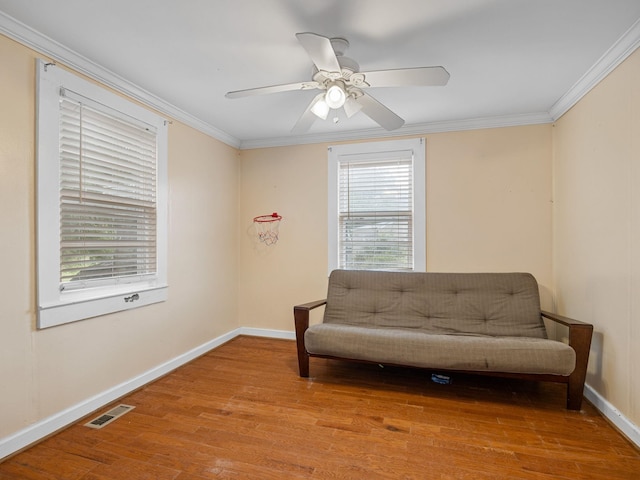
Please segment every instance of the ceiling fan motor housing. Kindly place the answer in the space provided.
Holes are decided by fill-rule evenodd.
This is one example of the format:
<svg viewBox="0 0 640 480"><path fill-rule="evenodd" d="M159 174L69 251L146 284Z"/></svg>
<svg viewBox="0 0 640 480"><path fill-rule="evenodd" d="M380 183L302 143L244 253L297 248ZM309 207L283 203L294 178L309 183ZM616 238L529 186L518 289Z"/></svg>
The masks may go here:
<svg viewBox="0 0 640 480"><path fill-rule="evenodd" d="M352 75L359 72L359 64L354 60L350 58L342 56L336 56L341 69L341 72L331 72L319 71L314 65L312 76L313 80L326 87L326 83L340 79L347 81L351 79Z"/></svg>
<svg viewBox="0 0 640 480"><path fill-rule="evenodd" d="M336 37L329 39L336 56L340 57L344 54L350 45L347 39L340 37Z"/></svg>

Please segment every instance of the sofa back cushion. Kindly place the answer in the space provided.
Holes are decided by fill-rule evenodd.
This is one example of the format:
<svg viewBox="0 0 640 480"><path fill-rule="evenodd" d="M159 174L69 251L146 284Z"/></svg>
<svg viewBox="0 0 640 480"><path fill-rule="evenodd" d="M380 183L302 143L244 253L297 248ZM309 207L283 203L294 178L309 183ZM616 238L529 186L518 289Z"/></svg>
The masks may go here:
<svg viewBox="0 0 640 480"><path fill-rule="evenodd" d="M435 334L460 334L546 338L546 331L541 317L538 286L534 277L527 273L441 273L362 271L334 270L330 276L324 322L365 326L416 329Z"/></svg>

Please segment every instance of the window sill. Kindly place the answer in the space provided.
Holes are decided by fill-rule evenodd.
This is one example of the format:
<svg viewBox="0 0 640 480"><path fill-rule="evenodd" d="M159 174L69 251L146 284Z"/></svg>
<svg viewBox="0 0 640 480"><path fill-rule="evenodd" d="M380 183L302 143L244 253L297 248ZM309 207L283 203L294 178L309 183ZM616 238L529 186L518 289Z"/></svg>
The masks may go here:
<svg viewBox="0 0 640 480"><path fill-rule="evenodd" d="M114 291L98 297L79 297L62 299L58 303L39 306L37 328L42 329L108 314L140 307L168 300L168 286L141 286L137 291L134 285L129 285L129 289Z"/></svg>

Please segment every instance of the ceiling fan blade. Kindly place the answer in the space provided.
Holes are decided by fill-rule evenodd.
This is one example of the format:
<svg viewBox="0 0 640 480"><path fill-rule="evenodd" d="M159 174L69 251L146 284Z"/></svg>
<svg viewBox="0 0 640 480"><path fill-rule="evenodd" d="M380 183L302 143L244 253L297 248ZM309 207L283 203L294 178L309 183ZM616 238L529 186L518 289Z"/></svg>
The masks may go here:
<svg viewBox="0 0 640 480"><path fill-rule="evenodd" d="M312 109L318 102L323 100L324 93L320 93L311 101L307 108L294 126L291 131L293 133L299 134L307 132L316 119L318 117L313 113Z"/></svg>
<svg viewBox="0 0 640 480"><path fill-rule="evenodd" d="M319 70L329 72L341 72L341 68L334 51L329 38L312 33L297 33L296 36L309 55L312 61Z"/></svg>
<svg viewBox="0 0 640 480"><path fill-rule="evenodd" d="M355 99L362 107L361 111L379 124L387 130L394 130L404 125L404 120L378 101L366 93L363 93Z"/></svg>
<svg viewBox="0 0 640 480"><path fill-rule="evenodd" d="M441 86L446 85L451 75L441 66L434 67L423 67L400 69L385 70L366 72L360 72L364 75L366 84L372 87L420 86Z"/></svg>
<svg viewBox="0 0 640 480"><path fill-rule="evenodd" d="M250 96L268 94L299 90L308 90L318 88L319 84L313 81L303 82L262 87L248 89L229 92L225 94L225 98L238 98Z"/></svg>

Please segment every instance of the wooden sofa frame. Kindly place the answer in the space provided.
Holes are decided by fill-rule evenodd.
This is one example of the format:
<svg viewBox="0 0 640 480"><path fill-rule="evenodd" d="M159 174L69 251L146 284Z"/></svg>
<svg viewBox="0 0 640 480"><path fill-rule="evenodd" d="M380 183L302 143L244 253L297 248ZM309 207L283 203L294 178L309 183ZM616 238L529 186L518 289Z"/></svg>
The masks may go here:
<svg viewBox="0 0 640 480"><path fill-rule="evenodd" d="M593 329L593 325L549 312L541 311L541 316L569 328L569 344L574 350L576 354L576 365L574 371L568 376L548 374L524 374L504 372L488 372L447 370L458 373L475 374L527 380L563 383L567 385L566 404L566 409L579 411L581 408L589 354ZM294 315L299 373L300 377L309 377L309 358L313 357L373 363L365 361L322 355L309 354L306 349L304 335L309 326L310 311L326 304L326 299L316 301L294 306Z"/></svg>

